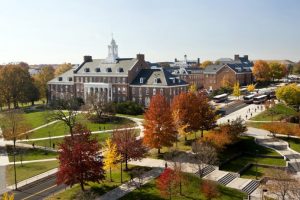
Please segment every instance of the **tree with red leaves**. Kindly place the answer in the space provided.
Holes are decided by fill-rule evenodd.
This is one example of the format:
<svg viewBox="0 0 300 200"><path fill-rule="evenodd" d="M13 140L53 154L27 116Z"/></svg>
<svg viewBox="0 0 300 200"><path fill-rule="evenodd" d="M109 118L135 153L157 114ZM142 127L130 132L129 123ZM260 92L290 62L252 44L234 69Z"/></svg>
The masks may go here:
<svg viewBox="0 0 300 200"><path fill-rule="evenodd" d="M206 198L209 200L214 199L212 198L217 198L219 195L219 193L217 185L215 182L207 180L203 181L201 186L201 190Z"/></svg>
<svg viewBox="0 0 300 200"><path fill-rule="evenodd" d="M159 190L162 197L171 199L173 194L179 193L178 192L180 182L176 172L173 170L169 168L166 168L160 175L156 181L156 185Z"/></svg>
<svg viewBox="0 0 300 200"><path fill-rule="evenodd" d="M125 169L128 170L128 160L138 160L143 158L146 152L146 148L143 144L141 139L137 139L135 134L135 130L129 127L128 127L123 128L118 130L115 130L112 135L112 142L116 145L118 153L121 155L121 161L125 162L126 166Z"/></svg>
<svg viewBox="0 0 300 200"><path fill-rule="evenodd" d="M159 94L154 96L153 96L150 102L150 106L144 116L144 138L143 142L149 147L158 149L158 153L160 153L160 149L164 146L171 147L177 139L177 131L173 122L170 106L163 96Z"/></svg>
<svg viewBox="0 0 300 200"><path fill-rule="evenodd" d="M77 183L79 183L81 187L82 191L84 191L84 185L86 185L88 181L97 182L101 181L105 178L104 174L102 158L103 158L100 154L100 146L97 140L91 137L91 132L86 128L79 124L74 127L74 133L73 137L65 137L63 143L60 144L59 159L59 169L57 175L57 184L64 184L72 186Z"/></svg>

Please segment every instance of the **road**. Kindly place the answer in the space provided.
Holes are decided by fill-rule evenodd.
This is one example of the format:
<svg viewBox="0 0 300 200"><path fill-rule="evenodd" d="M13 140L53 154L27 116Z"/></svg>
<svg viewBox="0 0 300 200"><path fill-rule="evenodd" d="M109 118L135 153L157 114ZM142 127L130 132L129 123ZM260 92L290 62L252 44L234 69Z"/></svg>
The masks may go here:
<svg viewBox="0 0 300 200"><path fill-rule="evenodd" d="M26 185L19 188L18 191L13 191L15 195L15 200L39 200L47 197L57 192L62 190L66 187L65 185L61 185L57 186L56 183L56 174L54 174L49 176L31 183Z"/></svg>
<svg viewBox="0 0 300 200"><path fill-rule="evenodd" d="M226 111L226 115L230 114L249 105L250 104L247 104L242 101L235 101L235 102L227 106L225 106L222 108Z"/></svg>

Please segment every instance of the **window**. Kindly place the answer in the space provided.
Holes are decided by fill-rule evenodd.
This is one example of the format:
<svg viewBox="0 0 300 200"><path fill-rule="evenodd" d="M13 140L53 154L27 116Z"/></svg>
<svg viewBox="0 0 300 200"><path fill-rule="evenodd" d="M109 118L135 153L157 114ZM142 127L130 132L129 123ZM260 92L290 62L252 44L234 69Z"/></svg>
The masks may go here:
<svg viewBox="0 0 300 200"><path fill-rule="evenodd" d="M154 84L156 84L161 83L161 82L160 78L155 78L154 80Z"/></svg>
<svg viewBox="0 0 300 200"><path fill-rule="evenodd" d="M72 81L72 77L69 77L68 80L71 81Z"/></svg>
<svg viewBox="0 0 300 200"><path fill-rule="evenodd" d="M161 87L160 92L160 94L163 95L163 89Z"/></svg>
<svg viewBox="0 0 300 200"><path fill-rule="evenodd" d="M110 68L106 68L106 72L112 72L112 69Z"/></svg>
<svg viewBox="0 0 300 200"><path fill-rule="evenodd" d="M64 78L60 77L59 76L58 81L62 81L63 79Z"/></svg>
<svg viewBox="0 0 300 200"><path fill-rule="evenodd" d="M90 72L90 69L89 68L85 68L84 72L85 71L86 72Z"/></svg>
<svg viewBox="0 0 300 200"><path fill-rule="evenodd" d="M101 69L100 68L96 68L95 71L97 72L101 72Z"/></svg>
<svg viewBox="0 0 300 200"><path fill-rule="evenodd" d="M140 83L143 84L144 82L144 80L142 76L140 79Z"/></svg>
<svg viewBox="0 0 300 200"><path fill-rule="evenodd" d="M120 67L120 68L117 69L117 72L120 73L124 72L124 69Z"/></svg>
<svg viewBox="0 0 300 200"><path fill-rule="evenodd" d="M153 88L153 95L156 95L156 88Z"/></svg>
<svg viewBox="0 0 300 200"><path fill-rule="evenodd" d="M146 88L146 95L149 95L149 88Z"/></svg>

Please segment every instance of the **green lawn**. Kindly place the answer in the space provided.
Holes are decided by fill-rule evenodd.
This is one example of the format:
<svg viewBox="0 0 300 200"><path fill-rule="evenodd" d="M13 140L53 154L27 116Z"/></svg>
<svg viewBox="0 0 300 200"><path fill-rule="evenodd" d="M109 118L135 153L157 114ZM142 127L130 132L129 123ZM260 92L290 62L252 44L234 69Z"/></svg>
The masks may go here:
<svg viewBox="0 0 300 200"><path fill-rule="evenodd" d="M54 168L58 167L58 161L48 161L50 162L31 163L25 164L24 163L22 167L21 164L16 165L17 167L17 180L18 182L29 178L42 173L50 170ZM10 185L14 184L14 174L13 165L8 165L10 166L6 166L6 180L8 185Z"/></svg>
<svg viewBox="0 0 300 200"><path fill-rule="evenodd" d="M22 155L22 160L25 161L32 160L47 159L52 158L56 158L58 154L55 152L49 151L33 148L31 148L17 147L17 150L16 161L20 161ZM11 146L7 146L7 150L9 157L9 161L12 162L13 162L13 147Z"/></svg>
<svg viewBox="0 0 300 200"><path fill-rule="evenodd" d="M281 155L279 154L275 151L269 148L264 147L255 143L254 138L245 136L241 137L240 136L240 141L234 144L227 146L228 147L219 153L219 159L221 162L231 157L237 153L242 152L256 153L256 149L258 154L265 155L277 156Z"/></svg>
<svg viewBox="0 0 300 200"><path fill-rule="evenodd" d="M254 139L251 137L241 137L241 141L233 145L228 146L225 150L219 153L219 159L221 162L224 161L229 158L233 155L240 152L256 153L256 149L257 150L257 154L263 155L274 156L279 156L279 154L275 151L271 149L261 146L255 143ZM281 166L285 166L286 164L285 160L281 158L266 158L258 157L247 155L243 155L222 166L222 170L237 172L249 163L255 163L264 164Z"/></svg>
<svg viewBox="0 0 300 200"><path fill-rule="evenodd" d="M26 111L25 109L25 113L24 116L27 123L30 124L32 129L40 126L44 124L48 123L47 118L49 117L49 113L46 111Z"/></svg>
<svg viewBox="0 0 300 200"><path fill-rule="evenodd" d="M116 118L118 119L109 123L101 123L103 124L89 122L82 113L78 117L78 122L85 124L90 131L109 130L113 129L126 125L135 125L133 124L135 123L128 119L122 118ZM56 123L48 126L37 130L30 134L28 138L40 138L52 136L66 135L69 131L68 127L62 122L58 122Z"/></svg>
<svg viewBox="0 0 300 200"><path fill-rule="evenodd" d="M55 149L58 149L58 145L63 141L63 138L58 138L54 139L51 139L51 144L50 146L50 141L49 139L36 141L28 142L23 142L21 143L31 144L32 146L33 142L36 146L51 147L52 149L53 145L54 142L55 146ZM93 137L96 137L101 144L104 144L105 140L110 137L111 137L111 133L101 133L97 134L94 134Z"/></svg>
<svg viewBox="0 0 300 200"><path fill-rule="evenodd" d="M257 167L253 166L247 170L242 174L241 173L241 178L245 178L254 179L256 178L256 168ZM257 170L257 177L259 178L263 177L266 173L268 169L269 168L259 167L258 165Z"/></svg>
<svg viewBox="0 0 300 200"><path fill-rule="evenodd" d="M284 140L288 142L290 146L290 148L300 153L300 140L299 138L283 137L277 137L280 139Z"/></svg>
<svg viewBox="0 0 300 200"><path fill-rule="evenodd" d="M251 120L258 121L273 121L271 120L277 121L281 120L287 117L293 116L294 115L298 113L294 110L294 109L283 104L276 104L275 106L263 112L252 118L251 119Z"/></svg>
<svg viewBox="0 0 300 200"><path fill-rule="evenodd" d="M110 183L108 171L106 174L106 178L103 182L99 183L91 183L90 182L88 186L85 186L86 192L87 194L91 192L91 190L94 194L99 195L105 194L107 192L121 185L120 179L121 175L120 174L120 170L119 165L117 169L112 170L112 176L113 182L111 182ZM61 192L47 199L55 200L53 199L57 199L70 200L73 199L78 198L78 195L82 195L81 189L79 185L77 184L71 188ZM150 170L152 168L145 167L141 167L129 165L129 171L123 171L123 182L129 181L130 180L130 176L129 174L133 171L131 170L136 169L138 168L143 169L146 171ZM123 165L124 169L125 165Z"/></svg>
<svg viewBox="0 0 300 200"><path fill-rule="evenodd" d="M184 174L184 177L185 181L183 184L183 195L177 194L173 195L172 198L174 200L191 200L189 199L198 200L204 200L206 199L203 194L203 193L200 192L199 185L199 178L194 175L188 174ZM133 191L121 198L119 199L122 200L138 200L142 199L153 200L162 200L166 198L161 197L158 188L156 187L155 180L152 180L141 188ZM222 200L240 200L246 197L246 194L243 193L239 191L219 185L218 188L220 195L217 199Z"/></svg>

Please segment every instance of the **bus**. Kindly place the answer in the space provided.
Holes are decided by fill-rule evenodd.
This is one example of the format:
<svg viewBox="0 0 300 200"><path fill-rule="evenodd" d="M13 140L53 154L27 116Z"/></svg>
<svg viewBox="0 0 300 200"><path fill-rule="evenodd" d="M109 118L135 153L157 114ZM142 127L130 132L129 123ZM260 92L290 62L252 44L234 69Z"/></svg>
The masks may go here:
<svg viewBox="0 0 300 200"><path fill-rule="evenodd" d="M244 101L244 103L249 104L253 103L253 98L256 96L253 94L251 94L243 97Z"/></svg>
<svg viewBox="0 0 300 200"><path fill-rule="evenodd" d="M260 96L255 96L253 99L253 103L256 104L260 104L264 102L268 99L268 96L266 95L258 95Z"/></svg>
<svg viewBox="0 0 300 200"><path fill-rule="evenodd" d="M218 95L214 97L213 96L213 101L216 103L218 103L226 101L228 98L228 94L224 93L225 94Z"/></svg>

